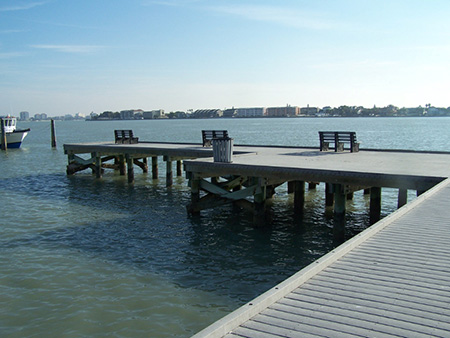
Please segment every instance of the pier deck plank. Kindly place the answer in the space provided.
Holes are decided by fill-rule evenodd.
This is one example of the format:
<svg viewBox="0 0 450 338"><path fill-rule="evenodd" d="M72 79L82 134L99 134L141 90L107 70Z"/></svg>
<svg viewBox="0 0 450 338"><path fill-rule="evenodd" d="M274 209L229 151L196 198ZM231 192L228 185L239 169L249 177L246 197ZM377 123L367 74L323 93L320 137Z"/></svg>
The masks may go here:
<svg viewBox="0 0 450 338"><path fill-rule="evenodd" d="M448 249L450 245L450 214L447 209L450 198L450 180L447 179L406 206L392 214L314 263L291 277L289 283L285 281L226 317L199 333L194 337L301 337L306 336L351 337L390 337L394 336L413 337L450 337L450 265ZM323 266L315 269L318 264Z"/></svg>

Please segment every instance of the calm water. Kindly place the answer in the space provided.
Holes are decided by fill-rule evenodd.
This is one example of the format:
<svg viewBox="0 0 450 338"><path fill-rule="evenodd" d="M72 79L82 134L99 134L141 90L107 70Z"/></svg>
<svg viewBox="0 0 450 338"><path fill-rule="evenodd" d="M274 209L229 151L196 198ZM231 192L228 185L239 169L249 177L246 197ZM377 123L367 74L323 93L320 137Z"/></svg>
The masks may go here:
<svg viewBox="0 0 450 338"><path fill-rule="evenodd" d="M324 119L244 119L208 120L73 122L56 122L58 149L50 149L50 122L21 123L19 127L28 127L32 129L22 148L0 153L0 195L1 201L0 256L0 331L3 337L80 337L84 336L149 337L188 337L279 282L330 250L333 246L330 215L323 207L323 186L307 193L307 205L303 221L294 218L292 207L292 196L287 195L285 187L280 187L271 206L273 222L270 228L252 229L250 215L227 207L203 212L201 217L188 217L185 208L190 196L186 180L177 177L172 188L165 188L163 162L159 181L137 171L135 185L127 185L126 178L108 170L103 179L97 180L87 171L68 178L65 174L66 157L62 151L64 143L113 140L113 129L132 129L141 140L158 141L200 142L202 129L228 129L236 144L262 144L318 146L317 130L356 130L362 148L445 150L450 141L450 118ZM348 202L349 237L368 225L368 199L358 192L353 201ZM385 189L383 193L382 214L386 215L396 209L396 191Z"/></svg>

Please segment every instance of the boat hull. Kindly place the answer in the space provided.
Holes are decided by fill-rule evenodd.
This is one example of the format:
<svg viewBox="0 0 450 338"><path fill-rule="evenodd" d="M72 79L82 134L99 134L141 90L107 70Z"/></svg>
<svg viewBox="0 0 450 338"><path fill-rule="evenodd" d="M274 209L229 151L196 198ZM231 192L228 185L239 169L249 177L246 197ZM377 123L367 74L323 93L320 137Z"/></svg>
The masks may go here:
<svg viewBox="0 0 450 338"><path fill-rule="evenodd" d="M27 129L23 130L16 130L12 132L6 133L6 137L7 147L10 148L20 148L22 142L27 135L30 130L31 129Z"/></svg>

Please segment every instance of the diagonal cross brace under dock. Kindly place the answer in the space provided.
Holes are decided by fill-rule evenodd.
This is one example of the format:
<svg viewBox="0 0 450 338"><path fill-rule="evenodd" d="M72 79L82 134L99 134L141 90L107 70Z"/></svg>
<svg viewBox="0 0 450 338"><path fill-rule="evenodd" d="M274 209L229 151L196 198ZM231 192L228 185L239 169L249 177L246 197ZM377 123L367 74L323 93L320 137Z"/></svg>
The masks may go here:
<svg viewBox="0 0 450 338"><path fill-rule="evenodd" d="M331 204L334 205L335 223L345 224L345 204L346 196L359 189L370 188L371 200L371 223L375 223L380 217L381 187L399 188L399 206L406 204L405 193L407 189L416 190L419 195L450 175L450 153L436 152L362 150L356 153L321 152L314 148L285 147L277 146L234 146L232 163L214 162L212 149L203 147L199 144L152 142L142 142L135 144L91 143L63 145L68 158L67 174L71 174L90 167L99 178L103 168L117 168L125 175L125 163L128 168L128 179L131 183L134 178L133 165L137 164L146 171L146 158L152 157L153 173L157 172L157 157L162 155L166 163L166 183L169 187L172 183L172 161L178 161L178 174L182 175L180 161L184 160L184 166L191 190L192 199L188 209L191 213L197 213L204 209L210 208L230 202L253 209L256 224L261 223L265 214L266 200L272 196L277 186L285 182L293 183L294 197L294 204L297 211L302 211L304 199L304 182L325 182L327 186L327 193L332 195ZM88 154L88 159L80 158L79 154ZM104 163L114 159L115 164Z"/></svg>
<svg viewBox="0 0 450 338"><path fill-rule="evenodd" d="M202 210L226 203L236 203L237 199L253 196L253 202L247 198L239 200L241 206L250 206L254 211L254 225L264 224L265 206L266 202L273 194L275 187L285 182L293 182L294 206L296 211L302 212L304 200L305 182L326 182L327 192L332 195L332 206L334 203L334 230L337 239L344 237L345 211L345 203L348 194L361 189L370 188L370 215L372 224L380 219L381 203L381 187L399 188L399 207L406 204L406 190L416 190L419 195L450 175L450 153L398 151L363 150L357 153L322 152L312 148L237 146L245 154L233 157L232 163L215 162L210 158L206 158L184 161L184 166L191 190L191 203L187 209L192 213L198 213Z"/></svg>
<svg viewBox="0 0 450 338"><path fill-rule="evenodd" d="M125 167L127 167L128 182L134 182L134 171L133 166L137 165L142 168L144 172L148 172L147 158L152 158L152 173L155 180L158 176L158 163L157 159L160 155L166 163L166 185L171 187L173 178L172 167L172 162L177 161L177 175L182 176L182 160L209 157L213 155L212 148L203 147L201 144L189 143L145 142L140 142L136 144L117 144L109 142L97 143L88 143L64 144L64 152L68 157L67 174L71 175L81 170L90 169L100 178L104 168L110 168L120 170L121 175L125 175ZM89 155L86 159L78 155ZM114 164L106 163L113 160Z"/></svg>

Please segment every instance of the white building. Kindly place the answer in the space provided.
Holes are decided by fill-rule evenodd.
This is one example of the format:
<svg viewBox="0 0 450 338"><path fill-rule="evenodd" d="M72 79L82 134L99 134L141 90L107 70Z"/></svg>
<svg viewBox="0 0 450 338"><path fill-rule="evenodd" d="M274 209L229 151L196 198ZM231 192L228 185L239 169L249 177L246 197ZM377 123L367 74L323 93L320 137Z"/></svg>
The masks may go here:
<svg viewBox="0 0 450 338"><path fill-rule="evenodd" d="M262 117L266 115L266 108L262 107L256 107L252 108L237 108L236 111L236 117Z"/></svg>
<svg viewBox="0 0 450 338"><path fill-rule="evenodd" d="M143 118L146 119L153 119L165 117L165 113L164 110L160 109L159 110L145 111L143 113Z"/></svg>

